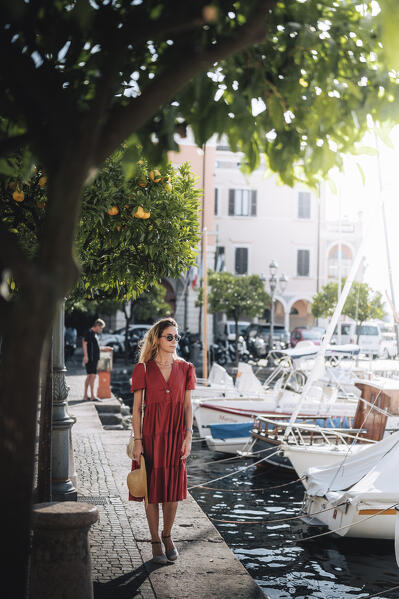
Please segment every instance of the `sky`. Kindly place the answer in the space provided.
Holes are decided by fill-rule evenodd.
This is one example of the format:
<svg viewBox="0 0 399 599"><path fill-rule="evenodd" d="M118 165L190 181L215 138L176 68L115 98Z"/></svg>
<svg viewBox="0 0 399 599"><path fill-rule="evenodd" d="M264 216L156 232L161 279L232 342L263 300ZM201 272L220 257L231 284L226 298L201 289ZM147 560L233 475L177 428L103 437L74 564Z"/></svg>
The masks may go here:
<svg viewBox="0 0 399 599"><path fill-rule="evenodd" d="M364 140L363 146L379 149L379 156L364 155L348 156L345 160L344 172L340 173L336 168L330 175L337 188L336 195L327 185L327 220L338 220L340 214L356 220L360 210L362 214L363 226L366 237L365 248L365 280L372 288L380 291L386 300L385 290L391 295L390 290L387 254L381 204L382 199L385 209L395 302L398 313L399 303L399 125L389 133L393 148L389 147L380 140L376 142L374 134L367 134ZM360 164L364 174L364 182L356 163Z"/></svg>

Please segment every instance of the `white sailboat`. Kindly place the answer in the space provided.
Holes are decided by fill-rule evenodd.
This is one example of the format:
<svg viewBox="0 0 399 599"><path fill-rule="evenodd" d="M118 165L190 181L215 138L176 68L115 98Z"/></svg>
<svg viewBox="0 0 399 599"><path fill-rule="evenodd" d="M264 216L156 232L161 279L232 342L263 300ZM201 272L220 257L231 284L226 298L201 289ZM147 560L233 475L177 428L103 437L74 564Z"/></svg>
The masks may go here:
<svg viewBox="0 0 399 599"><path fill-rule="evenodd" d="M399 459L399 431L354 455L348 455L336 465L310 468L306 471L303 481L306 491L304 499L303 510L311 523L324 524L332 531L341 536L389 539L395 538L395 526L396 508L399 504L399 478L397 474L397 466Z"/></svg>

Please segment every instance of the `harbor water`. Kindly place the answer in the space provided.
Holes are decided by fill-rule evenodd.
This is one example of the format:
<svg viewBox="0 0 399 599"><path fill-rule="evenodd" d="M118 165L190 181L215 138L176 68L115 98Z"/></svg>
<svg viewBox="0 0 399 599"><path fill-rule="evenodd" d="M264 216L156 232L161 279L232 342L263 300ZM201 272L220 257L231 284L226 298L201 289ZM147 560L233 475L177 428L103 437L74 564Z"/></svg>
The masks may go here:
<svg viewBox="0 0 399 599"><path fill-rule="evenodd" d="M256 461L249 459L236 459L229 461L220 461L228 456L209 451L203 441L195 441L188 466L189 487L235 472L232 476L209 484L210 489L193 488L190 492L215 525L226 542L267 596L271 599L334 599L399 598L399 570L395 558L394 541L346 538L330 534L311 540L300 540L327 531L324 526L309 526L300 519L291 519L300 513L304 491L301 482L295 482L296 474L288 475L274 469L242 468Z"/></svg>

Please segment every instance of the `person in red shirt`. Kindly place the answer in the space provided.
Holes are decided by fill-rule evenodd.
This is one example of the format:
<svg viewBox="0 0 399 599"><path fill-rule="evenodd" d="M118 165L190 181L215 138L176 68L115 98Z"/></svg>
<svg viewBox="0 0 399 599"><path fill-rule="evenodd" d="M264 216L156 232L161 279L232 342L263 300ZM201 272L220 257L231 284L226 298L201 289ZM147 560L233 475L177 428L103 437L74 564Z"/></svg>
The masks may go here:
<svg viewBox="0 0 399 599"><path fill-rule="evenodd" d="M154 324L143 338L139 362L134 369L132 379L132 389L134 396L132 419L134 438L134 459L132 465L133 470L143 453L146 465L148 490L148 502L146 513L151 539L154 563L164 563L178 559L178 552L171 538L171 531L174 523L178 502L187 497L187 483L186 460L191 451L193 413L192 415L191 391L197 385L194 366L176 355L176 350L180 337L177 331L177 324L173 318L164 318ZM159 503L163 507L163 529L160 539L159 530ZM144 388L145 390L145 406L143 426L141 431L141 406ZM129 495L129 500L142 500L142 498L135 498ZM165 554L162 549L161 538L165 548Z"/></svg>

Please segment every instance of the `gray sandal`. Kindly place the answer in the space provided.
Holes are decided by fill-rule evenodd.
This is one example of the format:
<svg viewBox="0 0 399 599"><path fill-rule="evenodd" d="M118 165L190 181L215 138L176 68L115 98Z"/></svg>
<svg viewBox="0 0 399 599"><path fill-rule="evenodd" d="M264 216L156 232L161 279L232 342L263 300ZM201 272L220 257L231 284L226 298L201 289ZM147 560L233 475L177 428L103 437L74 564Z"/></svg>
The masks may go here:
<svg viewBox="0 0 399 599"><path fill-rule="evenodd" d="M156 564L160 564L164 565L168 563L168 560L166 555L165 554L165 553L160 554L162 555L156 555L152 557L152 562ZM151 543L152 545L157 544L161 544L161 541L151 541Z"/></svg>
<svg viewBox="0 0 399 599"><path fill-rule="evenodd" d="M168 560L173 561L177 560L179 554L175 546L172 550L168 551L166 551L166 556ZM167 535L167 536L162 535L162 539L164 542L164 539L171 538L171 535ZM166 545L165 548L166 550Z"/></svg>

